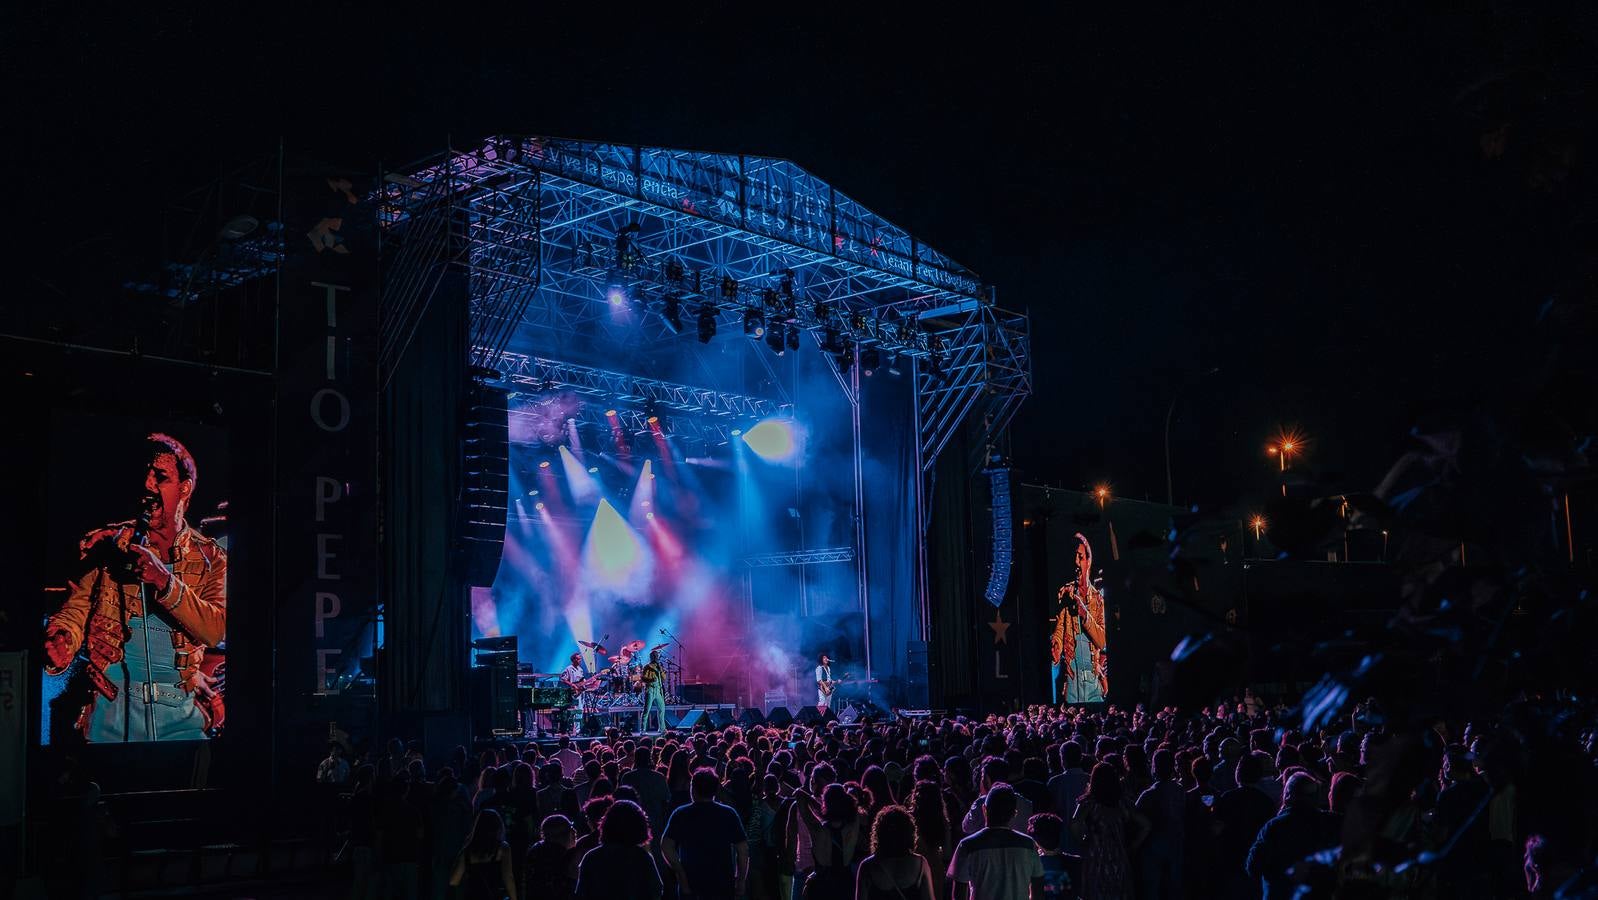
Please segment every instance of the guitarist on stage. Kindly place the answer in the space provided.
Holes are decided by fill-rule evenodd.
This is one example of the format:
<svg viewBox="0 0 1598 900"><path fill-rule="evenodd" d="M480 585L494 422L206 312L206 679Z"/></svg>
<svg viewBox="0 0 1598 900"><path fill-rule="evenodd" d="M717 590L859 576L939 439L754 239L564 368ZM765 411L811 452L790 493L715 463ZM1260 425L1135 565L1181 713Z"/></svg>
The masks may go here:
<svg viewBox="0 0 1598 900"><path fill-rule="evenodd" d="M819 656L819 663L815 670L815 679L818 691L817 707L820 712L825 713L830 705L830 699L837 683L832 678L830 667L830 658L824 650Z"/></svg>
<svg viewBox="0 0 1598 900"><path fill-rule="evenodd" d="M653 649L650 654L649 663L643 667L638 678L645 690L645 708L640 724L640 731L648 733L651 713L658 708L660 725L658 730L663 733L666 728L666 713L664 693L664 683L665 669L661 662L659 649Z"/></svg>

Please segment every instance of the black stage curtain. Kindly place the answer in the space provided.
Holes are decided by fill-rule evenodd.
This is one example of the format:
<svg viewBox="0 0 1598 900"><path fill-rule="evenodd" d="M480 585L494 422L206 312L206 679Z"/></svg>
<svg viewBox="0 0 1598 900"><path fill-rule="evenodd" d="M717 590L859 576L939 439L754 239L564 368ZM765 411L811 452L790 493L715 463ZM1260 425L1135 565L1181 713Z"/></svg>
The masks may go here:
<svg viewBox="0 0 1598 900"><path fill-rule="evenodd" d="M973 519L974 483L969 467L970 445L965 428L953 437L938 458L933 471L927 539L928 555L928 600L931 618L931 636L929 642L929 685L933 707L939 708L975 708L978 704L977 668L979 647L975 644L978 615L991 615L991 608L982 598L978 578L987 576L985 569L979 573L975 551L978 542L988 540L986 533L977 533Z"/></svg>
<svg viewBox="0 0 1598 900"><path fill-rule="evenodd" d="M380 671L384 721L390 734L415 729L422 713L464 709L468 656L468 592L451 559L456 536L457 512L462 487L461 428L467 386L468 298L465 277L453 271L444 275L384 393L382 540L385 647Z"/></svg>
<svg viewBox="0 0 1598 900"><path fill-rule="evenodd" d="M909 380L881 373L861 380L865 490L866 545L873 676L887 688L873 698L901 705L906 702L905 686L908 676L907 643L919 639L919 601L915 586L916 550L914 479L918 476L916 468L917 435L913 419L914 397Z"/></svg>

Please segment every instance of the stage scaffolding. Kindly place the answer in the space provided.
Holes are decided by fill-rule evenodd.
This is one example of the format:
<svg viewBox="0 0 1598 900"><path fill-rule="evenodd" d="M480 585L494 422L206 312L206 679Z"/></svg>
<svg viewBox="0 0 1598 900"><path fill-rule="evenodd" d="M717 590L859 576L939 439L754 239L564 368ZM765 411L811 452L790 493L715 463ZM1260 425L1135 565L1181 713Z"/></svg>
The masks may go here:
<svg viewBox="0 0 1598 900"><path fill-rule="evenodd" d="M973 476L984 466L1032 385L1027 317L1001 309L977 275L789 161L774 158L504 135L385 172L377 196L385 246L384 322L380 360L385 377L408 347L422 313L448 271L465 273L470 289L472 363L481 372L496 371L524 388L561 388L614 398L618 415L642 420L642 404L658 409L663 430L722 441L742 422L783 411L790 398L747 396L651 379L646 371L653 354L699 352L692 336L699 316L710 316L720 331L735 330L752 314L821 348L853 410L855 470L855 562L861 610L870 623L864 541L859 365L839 366L837 348L876 353L889 368L908 367L914 388L917 437L918 606L925 635L925 536L931 468L956 434L967 427L978 433L967 468ZM577 338L602 340L644 372L594 367L550 351ZM537 356L510 350L518 335L532 331L548 338ZM800 565L822 561L797 551L748 565ZM623 324L611 312L618 301L643 314Z"/></svg>

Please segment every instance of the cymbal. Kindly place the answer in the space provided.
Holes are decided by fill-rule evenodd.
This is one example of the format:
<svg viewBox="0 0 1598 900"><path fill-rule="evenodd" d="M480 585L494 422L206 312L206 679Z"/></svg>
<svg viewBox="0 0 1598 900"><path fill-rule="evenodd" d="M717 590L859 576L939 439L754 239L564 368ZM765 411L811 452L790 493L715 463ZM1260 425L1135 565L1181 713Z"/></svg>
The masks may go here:
<svg viewBox="0 0 1598 900"><path fill-rule="evenodd" d="M650 652L663 651L670 647L670 643L661 643L663 644L658 644L650 648Z"/></svg>
<svg viewBox="0 0 1598 900"><path fill-rule="evenodd" d="M625 654L608 656L608 661L614 665L625 665L629 660L631 655L623 653Z"/></svg>
<svg viewBox="0 0 1598 900"><path fill-rule="evenodd" d="M643 650L647 644L642 640L632 640L623 645L621 649L624 654L633 654Z"/></svg>
<svg viewBox="0 0 1598 900"><path fill-rule="evenodd" d="M602 654L607 652L602 643L582 640L578 640L577 643L582 648L595 651Z"/></svg>

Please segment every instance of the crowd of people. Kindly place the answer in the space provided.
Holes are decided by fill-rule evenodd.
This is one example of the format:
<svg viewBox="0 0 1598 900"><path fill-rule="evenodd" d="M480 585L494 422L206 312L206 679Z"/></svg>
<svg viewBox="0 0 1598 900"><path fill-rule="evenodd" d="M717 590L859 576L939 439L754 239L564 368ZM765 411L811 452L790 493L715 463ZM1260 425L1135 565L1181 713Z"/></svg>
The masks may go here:
<svg viewBox="0 0 1598 900"><path fill-rule="evenodd" d="M1552 896L1553 887L1577 873L1589 848L1528 833L1517 804L1515 762L1491 751L1493 734L1466 725L1456 734L1438 721L1433 763L1418 770L1407 802L1374 825L1389 851L1418 864L1388 865L1338 857L1346 824L1373 776L1371 757L1391 736L1364 707L1336 727L1305 734L1252 696L1195 712L1035 707L1009 716L720 729L649 736L613 734L580 746L565 738L555 747L504 745L472 755L461 747L434 772L417 747L393 741L385 752L348 767L335 750L317 773L323 781L345 777L343 826L356 897L499 898L751 898L757 900L918 900L1040 898L1271 898L1342 895L1412 897Z"/></svg>

